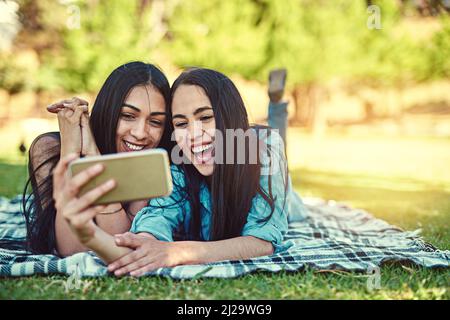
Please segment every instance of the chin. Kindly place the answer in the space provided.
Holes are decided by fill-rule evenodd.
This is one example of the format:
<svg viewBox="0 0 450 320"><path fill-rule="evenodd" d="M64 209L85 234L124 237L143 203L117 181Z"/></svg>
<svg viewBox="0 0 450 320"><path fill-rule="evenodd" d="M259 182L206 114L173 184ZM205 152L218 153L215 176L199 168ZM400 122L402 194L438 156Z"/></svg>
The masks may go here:
<svg viewBox="0 0 450 320"><path fill-rule="evenodd" d="M195 165L196 169L198 170L200 174L206 177L211 176L212 176L214 168L214 165Z"/></svg>

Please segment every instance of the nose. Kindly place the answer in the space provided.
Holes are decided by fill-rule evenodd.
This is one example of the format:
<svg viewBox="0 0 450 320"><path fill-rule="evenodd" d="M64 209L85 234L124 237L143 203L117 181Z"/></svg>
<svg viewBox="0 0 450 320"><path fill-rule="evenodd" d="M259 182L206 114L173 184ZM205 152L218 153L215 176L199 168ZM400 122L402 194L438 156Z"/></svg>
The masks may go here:
<svg viewBox="0 0 450 320"><path fill-rule="evenodd" d="M189 132L192 143L193 142L200 140L201 140L202 137L204 132L201 121L195 121L191 127L190 128Z"/></svg>
<svg viewBox="0 0 450 320"><path fill-rule="evenodd" d="M131 135L137 140L142 140L146 139L149 135L149 130L147 124L145 120L141 120L143 121L136 121L130 131Z"/></svg>

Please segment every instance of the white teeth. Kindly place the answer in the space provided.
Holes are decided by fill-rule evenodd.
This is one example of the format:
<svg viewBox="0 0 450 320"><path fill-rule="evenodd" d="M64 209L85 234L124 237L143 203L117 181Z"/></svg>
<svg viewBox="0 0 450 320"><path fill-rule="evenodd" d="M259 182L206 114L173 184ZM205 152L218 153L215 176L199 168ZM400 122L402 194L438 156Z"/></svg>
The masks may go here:
<svg viewBox="0 0 450 320"><path fill-rule="evenodd" d="M126 141L124 141L125 145L130 149L134 151L139 151L143 149L144 149L145 146L138 146L130 143Z"/></svg>
<svg viewBox="0 0 450 320"><path fill-rule="evenodd" d="M203 152L209 149L214 145L211 144L207 144L209 145L204 145L193 147L192 146L192 151L195 155L197 153Z"/></svg>

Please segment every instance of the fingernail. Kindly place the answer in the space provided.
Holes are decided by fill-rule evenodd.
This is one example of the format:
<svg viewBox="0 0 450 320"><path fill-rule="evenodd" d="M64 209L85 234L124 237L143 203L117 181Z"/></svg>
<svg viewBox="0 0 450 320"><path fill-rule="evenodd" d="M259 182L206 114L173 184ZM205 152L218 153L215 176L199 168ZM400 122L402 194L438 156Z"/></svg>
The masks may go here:
<svg viewBox="0 0 450 320"><path fill-rule="evenodd" d="M101 169L102 171L102 167L103 168L101 164L97 164L93 166L93 170L96 172L100 171Z"/></svg>
<svg viewBox="0 0 450 320"><path fill-rule="evenodd" d="M115 181L111 179L112 180L108 180L107 183L107 187L113 187L115 185Z"/></svg>

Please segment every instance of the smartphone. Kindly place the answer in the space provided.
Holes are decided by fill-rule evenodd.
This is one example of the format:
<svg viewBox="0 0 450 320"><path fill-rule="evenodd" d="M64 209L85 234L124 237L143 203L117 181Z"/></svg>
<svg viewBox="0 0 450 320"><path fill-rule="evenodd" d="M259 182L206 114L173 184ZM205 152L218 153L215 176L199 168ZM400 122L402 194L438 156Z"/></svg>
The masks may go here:
<svg viewBox="0 0 450 320"><path fill-rule="evenodd" d="M112 178L116 181L116 187L112 190L95 201L94 204L106 204L118 202L134 201L166 196L171 195L173 187L169 161L167 152L163 149L153 149L144 151L119 153L113 154L81 158L70 163L69 168L70 174L74 176L85 169L98 163L102 163L105 168L101 174L95 177L82 187L78 196L82 195Z"/></svg>

